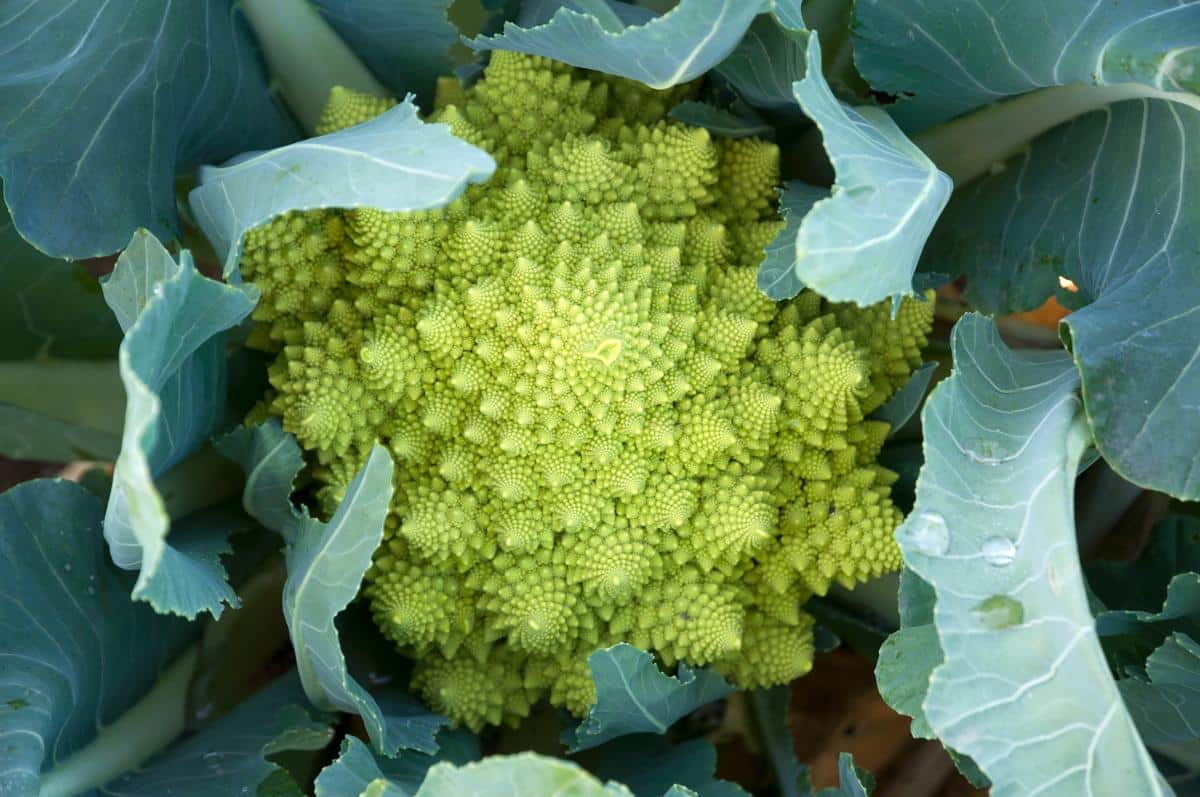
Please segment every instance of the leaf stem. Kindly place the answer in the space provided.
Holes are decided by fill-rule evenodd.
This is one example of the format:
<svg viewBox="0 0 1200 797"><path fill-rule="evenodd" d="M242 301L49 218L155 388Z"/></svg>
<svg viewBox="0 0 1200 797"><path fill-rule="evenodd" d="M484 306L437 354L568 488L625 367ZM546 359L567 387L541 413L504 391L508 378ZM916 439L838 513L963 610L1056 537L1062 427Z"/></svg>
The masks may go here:
<svg viewBox="0 0 1200 797"><path fill-rule="evenodd" d="M1179 102L1200 110L1200 97L1180 92L1165 92L1140 83L1125 83L1098 86L1079 84L1049 87L992 105L919 133L913 137L914 143L931 158L938 167L949 175L958 187L986 173L998 164L1020 151L1033 138L1071 119L1122 100L1133 99L1157 99Z"/></svg>
<svg viewBox="0 0 1200 797"><path fill-rule="evenodd" d="M153 688L111 725L102 728L93 741L43 777L38 797L74 797L96 788L137 767L176 738L185 726L187 691L198 656L198 645L193 645L175 660L160 676Z"/></svg>
<svg viewBox="0 0 1200 797"><path fill-rule="evenodd" d="M391 92L380 84L357 56L307 0L240 0L240 5L259 40L274 80L288 105L306 130L313 132L332 88L339 86L382 97L390 96Z"/></svg>

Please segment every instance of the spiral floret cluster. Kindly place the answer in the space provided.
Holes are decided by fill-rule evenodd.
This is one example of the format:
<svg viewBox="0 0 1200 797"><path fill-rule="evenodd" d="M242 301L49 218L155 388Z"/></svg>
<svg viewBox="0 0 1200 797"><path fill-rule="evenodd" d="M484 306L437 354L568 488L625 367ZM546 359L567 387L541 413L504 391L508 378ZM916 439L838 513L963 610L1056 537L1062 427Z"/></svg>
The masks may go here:
<svg viewBox="0 0 1200 797"><path fill-rule="evenodd" d="M664 664L709 665L745 688L779 684L805 673L812 663L811 621L800 605L835 582L849 586L899 567L901 557L891 535L901 518L888 493L895 476L875 462L889 427L865 417L896 391L918 363L932 320L931 302L905 299L893 319L887 304L864 309L826 303L811 292L777 305L756 289L756 268L782 224L775 210L780 158L775 144L754 138L726 139L666 118L687 87L663 92L532 56L496 51L481 80L430 117L494 156L496 175L443 209L399 214L366 209L292 213L253 231L247 239L242 272L262 290L253 342L279 354L270 372L272 392L258 412L277 415L308 451L323 504L331 511L377 439L395 460L395 498L363 592L381 631L417 660L413 683L435 709L472 728L519 719L541 698L580 715L595 700L586 657L597 648L625 641L654 652ZM323 131L358 123L385 110L388 104L338 91L322 119Z"/></svg>

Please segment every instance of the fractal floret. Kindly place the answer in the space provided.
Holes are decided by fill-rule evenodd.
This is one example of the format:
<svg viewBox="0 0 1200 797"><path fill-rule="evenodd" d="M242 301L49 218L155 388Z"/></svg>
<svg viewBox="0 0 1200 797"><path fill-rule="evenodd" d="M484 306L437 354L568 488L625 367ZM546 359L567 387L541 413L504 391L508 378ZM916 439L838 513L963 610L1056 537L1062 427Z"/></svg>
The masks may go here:
<svg viewBox="0 0 1200 797"><path fill-rule="evenodd" d="M394 502L363 591L381 631L418 661L413 683L435 709L470 727L518 720L541 698L580 715L595 699L586 658L598 648L625 641L654 652L664 665L710 666L744 688L780 684L808 671L812 658L811 620L800 608L806 597L897 569L901 557L891 535L901 519L888 494L895 475L875 463L889 426L868 418L911 374L931 326L932 304L915 299L863 309L827 303L809 292L779 305L756 288L756 269L781 224L776 208L780 153L773 143L753 138L720 138L667 117L689 89L660 91L535 57L497 51L478 84L442 97L431 118L492 155L499 167L492 178L442 209L397 214L368 209L294 213L259 228L248 237L242 269L263 292L253 342L280 355L271 370L272 392L260 411L276 414L309 452L321 502L331 511L377 439L396 462ZM365 121L390 104L336 90L321 124L325 131Z"/></svg>

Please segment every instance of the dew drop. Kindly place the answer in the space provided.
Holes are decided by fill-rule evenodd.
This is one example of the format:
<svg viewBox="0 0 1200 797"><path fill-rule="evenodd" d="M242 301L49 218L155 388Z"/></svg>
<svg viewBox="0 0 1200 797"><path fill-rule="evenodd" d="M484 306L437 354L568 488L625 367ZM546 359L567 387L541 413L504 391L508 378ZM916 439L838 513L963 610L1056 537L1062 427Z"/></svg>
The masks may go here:
<svg viewBox="0 0 1200 797"><path fill-rule="evenodd" d="M195 720L203 722L211 715L214 708L214 704L210 702L197 709L195 713Z"/></svg>
<svg viewBox="0 0 1200 797"><path fill-rule="evenodd" d="M1006 443L991 437L973 437L966 440L964 446L965 453L971 461L978 464L994 465L1014 459L1017 453L1010 451Z"/></svg>
<svg viewBox="0 0 1200 797"><path fill-rule="evenodd" d="M1020 624L1023 620L1024 614L1024 607L1018 600L1006 595L994 595L982 601L974 607L972 611L984 627L991 630L1000 630Z"/></svg>
<svg viewBox="0 0 1200 797"><path fill-rule="evenodd" d="M69 562L65 562L63 566L64 572L71 572L74 566Z"/></svg>
<svg viewBox="0 0 1200 797"><path fill-rule="evenodd" d="M213 765L219 764L223 760L224 754L220 752L207 752L202 755L202 759L206 764Z"/></svg>
<svg viewBox="0 0 1200 797"><path fill-rule="evenodd" d="M152 288L153 295L157 296L161 296L163 292L163 288L161 283L155 283Z"/></svg>
<svg viewBox="0 0 1200 797"><path fill-rule="evenodd" d="M986 562L994 567L1005 567L1012 564L1016 556L1016 546L1011 540L1002 536L994 536L985 540L981 547L981 552Z"/></svg>
<svg viewBox="0 0 1200 797"><path fill-rule="evenodd" d="M929 556L940 556L946 553L949 547L949 533L945 520L940 514L929 511L922 511L911 520L908 535L918 550Z"/></svg>

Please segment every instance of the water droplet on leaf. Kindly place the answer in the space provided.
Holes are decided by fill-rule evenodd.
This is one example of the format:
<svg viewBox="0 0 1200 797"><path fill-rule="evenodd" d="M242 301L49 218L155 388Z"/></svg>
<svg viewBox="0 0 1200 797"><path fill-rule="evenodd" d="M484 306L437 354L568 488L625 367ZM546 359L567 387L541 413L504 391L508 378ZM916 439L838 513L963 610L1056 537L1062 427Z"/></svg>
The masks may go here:
<svg viewBox="0 0 1200 797"><path fill-rule="evenodd" d="M1004 567L1012 564L1016 556L1016 546L1011 540L1002 536L994 536L985 540L981 547L981 552L985 560L994 567Z"/></svg>
<svg viewBox="0 0 1200 797"><path fill-rule="evenodd" d="M945 520L940 514L929 511L922 511L910 520L908 535L918 550L929 556L940 556L946 553L949 547L949 533Z"/></svg>
<svg viewBox="0 0 1200 797"><path fill-rule="evenodd" d="M982 601L974 607L972 611L984 627L991 630L1001 630L1023 623L1024 611L1023 605L1017 600L1007 595L994 595Z"/></svg>
<svg viewBox="0 0 1200 797"><path fill-rule="evenodd" d="M1016 452L1011 451L1005 442L989 437L974 437L966 440L964 446L964 450L970 460L978 464L994 465L1016 458Z"/></svg>

